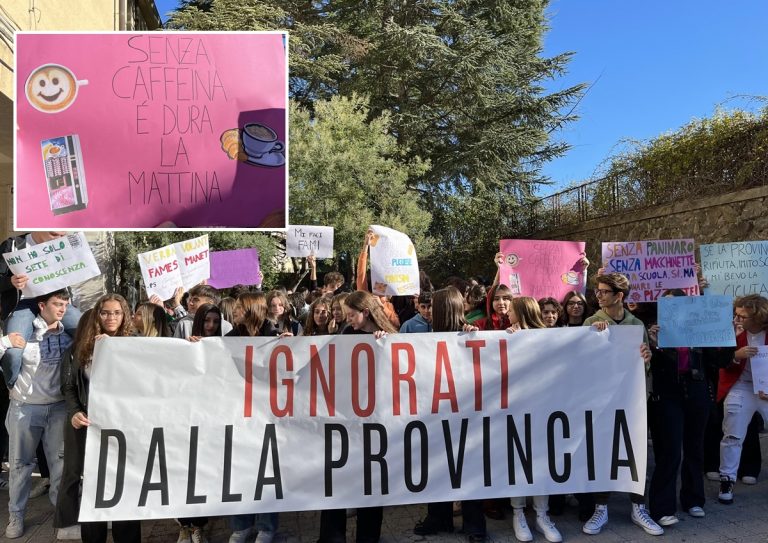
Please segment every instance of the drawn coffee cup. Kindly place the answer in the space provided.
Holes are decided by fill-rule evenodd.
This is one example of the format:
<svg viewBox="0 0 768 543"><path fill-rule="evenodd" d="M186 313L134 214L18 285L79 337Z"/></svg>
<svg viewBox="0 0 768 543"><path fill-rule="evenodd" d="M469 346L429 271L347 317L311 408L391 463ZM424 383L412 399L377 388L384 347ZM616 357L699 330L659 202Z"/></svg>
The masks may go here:
<svg viewBox="0 0 768 543"><path fill-rule="evenodd" d="M37 68L31 72L25 83L25 94L30 104L39 111L47 113L57 113L65 110L74 102L77 96L79 87L88 84L88 80L77 80L72 71L62 65L52 64L47 64Z"/></svg>
<svg viewBox="0 0 768 543"><path fill-rule="evenodd" d="M258 158L267 153L281 152L284 148L283 143L277 140L277 134L268 126L256 123L248 123L243 127L242 136L243 148L248 156Z"/></svg>

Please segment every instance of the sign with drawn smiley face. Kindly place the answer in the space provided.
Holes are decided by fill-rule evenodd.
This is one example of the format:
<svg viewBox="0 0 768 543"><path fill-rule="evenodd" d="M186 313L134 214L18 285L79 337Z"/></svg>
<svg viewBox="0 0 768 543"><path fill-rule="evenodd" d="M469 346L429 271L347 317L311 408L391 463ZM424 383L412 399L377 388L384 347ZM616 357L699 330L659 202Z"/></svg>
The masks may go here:
<svg viewBox="0 0 768 543"><path fill-rule="evenodd" d="M63 66L55 64L46 64L32 71L25 84L25 93L28 101L37 110L46 113L56 113L66 110L76 99L79 86L88 84L87 80L77 80L72 71Z"/></svg>

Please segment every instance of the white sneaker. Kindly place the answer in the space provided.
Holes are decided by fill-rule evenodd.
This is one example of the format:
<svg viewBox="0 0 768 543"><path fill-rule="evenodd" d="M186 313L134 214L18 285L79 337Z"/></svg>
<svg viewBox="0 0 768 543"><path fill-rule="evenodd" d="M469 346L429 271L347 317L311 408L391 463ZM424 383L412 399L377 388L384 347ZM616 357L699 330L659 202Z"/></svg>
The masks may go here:
<svg viewBox="0 0 768 543"><path fill-rule="evenodd" d="M706 472L705 476L708 480L713 481L720 481L720 473L718 472Z"/></svg>
<svg viewBox="0 0 768 543"><path fill-rule="evenodd" d="M40 478L31 489L29 495L30 499L39 497L48 493L50 488L50 478Z"/></svg>
<svg viewBox="0 0 768 543"><path fill-rule="evenodd" d="M513 509L513 530L518 541L525 542L532 541L533 537L526 520L523 509Z"/></svg>
<svg viewBox="0 0 768 543"><path fill-rule="evenodd" d="M741 478L741 482L746 485L756 485L757 483L757 478L752 476L744 476Z"/></svg>
<svg viewBox="0 0 768 543"><path fill-rule="evenodd" d="M191 543L190 530L189 528L185 526L181 526L179 534L177 541L177 543Z"/></svg>
<svg viewBox="0 0 768 543"><path fill-rule="evenodd" d="M594 535L599 534L608 521L608 516L607 505L597 505L592 516L584 525L582 529L583 532L590 535Z"/></svg>
<svg viewBox="0 0 768 543"><path fill-rule="evenodd" d="M658 524L661 526L670 526L678 523L679 522L679 518L677 516L673 515L667 515L669 516L664 516L659 519Z"/></svg>
<svg viewBox="0 0 768 543"><path fill-rule="evenodd" d="M71 526L62 528L58 528L57 533L57 540L81 540L81 528L79 524L76 524Z"/></svg>
<svg viewBox="0 0 768 543"><path fill-rule="evenodd" d="M544 535L546 540L551 543L558 543L562 542L562 535L546 513L542 514L537 514L535 526L537 531Z"/></svg>
<svg viewBox="0 0 768 543"><path fill-rule="evenodd" d="M272 543L273 539L274 539L275 535L274 531L262 530L258 532L258 534L255 540L255 543Z"/></svg>
<svg viewBox="0 0 768 543"><path fill-rule="evenodd" d="M250 535L252 531L252 528L248 528L243 530L235 531L232 533L229 539L229 543L244 543Z"/></svg>
<svg viewBox="0 0 768 543"><path fill-rule="evenodd" d="M695 507L691 507L688 511L689 515L696 518L702 518L705 516L705 512L702 507L698 506L693 506Z"/></svg>
<svg viewBox="0 0 768 543"><path fill-rule="evenodd" d="M209 543L204 533L202 528L198 527L193 527L190 531L190 537L191 543Z"/></svg>
<svg viewBox="0 0 768 543"><path fill-rule="evenodd" d="M13 539L18 538L22 536L24 532L24 517L23 513L15 512L9 512L9 522L6 528L5 533L5 537L9 539Z"/></svg>
<svg viewBox="0 0 768 543"><path fill-rule="evenodd" d="M664 531L650 516L647 511L644 504L637 504L633 503L631 517L632 522L639 526L647 533L654 536L663 535Z"/></svg>

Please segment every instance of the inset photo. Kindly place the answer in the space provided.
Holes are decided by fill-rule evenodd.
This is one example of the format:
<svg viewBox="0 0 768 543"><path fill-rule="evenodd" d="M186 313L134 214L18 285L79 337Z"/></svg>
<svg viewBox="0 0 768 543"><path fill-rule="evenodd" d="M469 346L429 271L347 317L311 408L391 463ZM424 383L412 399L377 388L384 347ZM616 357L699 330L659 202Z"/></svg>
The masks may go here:
<svg viewBox="0 0 768 543"><path fill-rule="evenodd" d="M286 228L288 132L287 117L287 32L158 32L60 33L17 32L16 41L14 213L16 230L199 228Z"/></svg>

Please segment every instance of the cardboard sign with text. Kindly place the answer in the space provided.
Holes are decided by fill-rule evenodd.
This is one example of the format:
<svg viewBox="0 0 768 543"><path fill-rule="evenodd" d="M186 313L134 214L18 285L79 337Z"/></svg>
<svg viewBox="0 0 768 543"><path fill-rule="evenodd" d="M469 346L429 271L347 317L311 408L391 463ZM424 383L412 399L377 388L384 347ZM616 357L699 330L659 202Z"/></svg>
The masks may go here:
<svg viewBox="0 0 768 543"><path fill-rule="evenodd" d="M60 230L70 228L153 228L169 220L181 227L258 227L268 215L285 210L287 178L286 158L287 132L287 34L279 32L163 32L57 33L19 32L16 39L16 108L18 123L16 148L15 229L40 228Z"/></svg>
<svg viewBox="0 0 768 543"><path fill-rule="evenodd" d="M329 258L333 258L333 251L334 229L331 227L322 226L290 225L286 230L286 255L290 257L301 257L314 256L319 259Z"/></svg>
<svg viewBox="0 0 768 543"><path fill-rule="evenodd" d="M662 240L619 242L602 242L602 263L606 273L622 273L628 277L631 290L626 301L635 302L655 302L665 290L675 288L683 289L688 296L700 295L695 266L694 243L693 239L677 239L675 240Z"/></svg>
<svg viewBox="0 0 768 543"><path fill-rule="evenodd" d="M585 242L540 240L500 240L500 252L504 254L504 261L499 269L500 283L508 285L515 296L529 296L539 299L545 297L553 297L560 301L568 292L577 291L584 293L586 282L587 268L582 265L581 261L584 256Z"/></svg>
<svg viewBox="0 0 768 543"><path fill-rule="evenodd" d="M210 257L207 234L186 241L169 245L150 251L138 255L142 277L148 297L157 294L163 301L171 298L178 287L183 287L187 290L210 277Z"/></svg>
<svg viewBox="0 0 768 543"><path fill-rule="evenodd" d="M419 271L417 258L415 249L410 239L406 234L387 227L372 225L370 228L373 234L370 246L370 261L372 293L380 296L397 295L415 295L420 293Z"/></svg>
<svg viewBox="0 0 768 543"><path fill-rule="evenodd" d="M13 275L24 274L29 278L26 286L22 291L25 297L33 297L74 285L102 274L88 243L84 233L74 233L2 255Z"/></svg>

